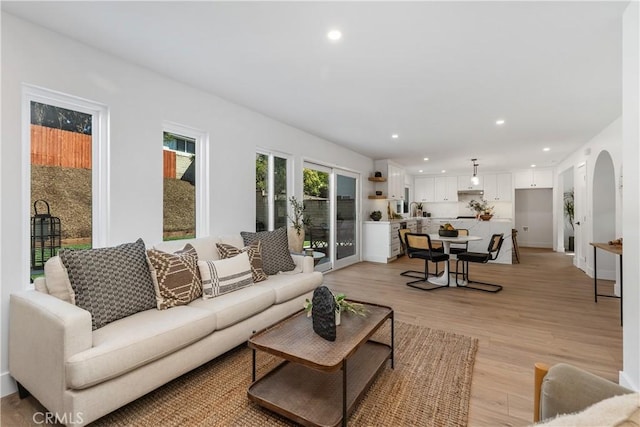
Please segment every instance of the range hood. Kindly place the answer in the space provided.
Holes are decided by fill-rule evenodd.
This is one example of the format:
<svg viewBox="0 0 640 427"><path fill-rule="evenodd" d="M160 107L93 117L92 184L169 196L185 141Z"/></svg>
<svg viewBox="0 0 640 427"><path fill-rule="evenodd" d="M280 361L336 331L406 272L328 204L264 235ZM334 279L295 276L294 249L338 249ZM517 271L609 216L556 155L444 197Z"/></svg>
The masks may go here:
<svg viewBox="0 0 640 427"><path fill-rule="evenodd" d="M458 190L458 195L477 195L481 196L485 193L484 192L483 190L475 189L471 189L469 190Z"/></svg>

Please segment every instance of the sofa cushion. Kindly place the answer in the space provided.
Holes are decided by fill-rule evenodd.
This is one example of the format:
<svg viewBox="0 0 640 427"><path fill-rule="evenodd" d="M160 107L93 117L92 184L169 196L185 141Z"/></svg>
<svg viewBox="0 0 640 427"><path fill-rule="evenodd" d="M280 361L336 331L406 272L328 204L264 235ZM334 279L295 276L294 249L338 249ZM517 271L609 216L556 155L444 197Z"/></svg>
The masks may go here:
<svg viewBox="0 0 640 427"><path fill-rule="evenodd" d="M274 304L275 298L274 290L259 285L244 288L234 292L210 299L197 299L190 303L189 307L209 310L216 314L216 324L217 330L225 328L248 318L263 311Z"/></svg>
<svg viewBox="0 0 640 427"><path fill-rule="evenodd" d="M216 246L221 259L231 258L243 252L247 252L251 266L252 276L254 283L264 281L262 280L267 280L268 277L263 269L262 252L262 244L259 240L241 249L232 245L224 243L217 243Z"/></svg>
<svg viewBox="0 0 640 427"><path fill-rule="evenodd" d="M44 270L46 282L46 287L49 294L69 303L75 304L75 293L71 285L67 270L64 266L59 256L55 256L45 261Z"/></svg>
<svg viewBox="0 0 640 427"><path fill-rule="evenodd" d="M167 310L160 311L155 309L140 312L113 322L93 332L93 347L70 357L66 364L67 383L70 388L83 389L121 375L138 367L149 363L188 345L213 332L216 327L216 314L209 310L204 310L186 306L180 306Z"/></svg>
<svg viewBox="0 0 640 427"><path fill-rule="evenodd" d="M287 274L281 274L270 276L269 280L260 284L259 286L269 288L273 290L275 294L275 303L278 304L288 301L315 289L322 284L323 276L321 272L312 272L314 273L289 275Z"/></svg>
<svg viewBox="0 0 640 427"><path fill-rule="evenodd" d="M198 261L198 265L202 279L203 293L203 299L211 298L231 292L253 284L251 269L248 253L244 252L235 257L227 259L219 260Z"/></svg>
<svg viewBox="0 0 640 427"><path fill-rule="evenodd" d="M289 251L287 232L286 227L282 227L274 231L264 231L255 233L249 232L240 232L243 238L245 247L249 245L255 241L260 240L262 243L263 265L265 273L269 275L276 274L281 271L289 271L294 269L295 265Z"/></svg>
<svg viewBox="0 0 640 427"><path fill-rule="evenodd" d="M195 249L191 244L186 244L184 249L172 254L152 249L148 250L147 253L152 269L152 276L156 293L157 303L157 308L162 310L179 305L185 305L202 295L202 283L197 263L198 259L197 253Z"/></svg>
<svg viewBox="0 0 640 427"><path fill-rule="evenodd" d="M67 269L71 285L75 294L76 305L90 312L92 316L92 328L96 330L114 321L138 312L157 307L154 287L147 259L144 242L139 238L136 242L128 243L113 247L77 250L69 249L61 249L59 253L62 262Z"/></svg>

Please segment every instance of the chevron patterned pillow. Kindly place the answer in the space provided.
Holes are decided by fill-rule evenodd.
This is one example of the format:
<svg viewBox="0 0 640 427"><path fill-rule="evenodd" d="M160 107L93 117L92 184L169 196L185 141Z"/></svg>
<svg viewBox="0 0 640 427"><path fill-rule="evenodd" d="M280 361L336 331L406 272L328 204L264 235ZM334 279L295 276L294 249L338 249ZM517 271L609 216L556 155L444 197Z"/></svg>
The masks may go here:
<svg viewBox="0 0 640 427"><path fill-rule="evenodd" d="M221 259L231 258L241 253L246 252L248 253L254 283L269 279L263 269L262 253L261 248L262 246L261 241L257 240L248 246L241 249L231 245L223 243L216 243L216 246Z"/></svg>
<svg viewBox="0 0 640 427"><path fill-rule="evenodd" d="M146 310L156 308L156 300L154 287L146 255L145 244L141 238L134 242L113 247L75 250L71 249L61 249L59 255L68 273L70 282L75 294L76 305L90 312L92 316L92 329L96 330L118 319Z"/></svg>
<svg viewBox="0 0 640 427"><path fill-rule="evenodd" d="M180 305L185 305L198 298L202 295L202 283L198 266L198 258L196 249L188 243L183 249L172 254L153 249L147 250L147 255L152 268L152 277L154 281L157 303L157 308L161 310Z"/></svg>

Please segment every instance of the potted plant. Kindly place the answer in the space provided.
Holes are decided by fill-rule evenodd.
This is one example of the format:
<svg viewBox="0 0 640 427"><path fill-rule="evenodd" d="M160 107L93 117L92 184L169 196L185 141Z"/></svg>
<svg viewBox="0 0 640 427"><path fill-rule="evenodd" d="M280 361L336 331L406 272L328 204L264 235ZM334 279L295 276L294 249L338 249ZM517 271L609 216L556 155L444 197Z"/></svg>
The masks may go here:
<svg viewBox="0 0 640 427"><path fill-rule="evenodd" d="M482 199L480 201L472 200L468 203L468 207L476 212L476 217L485 221L492 219L494 206L490 206L486 200Z"/></svg>
<svg viewBox="0 0 640 427"><path fill-rule="evenodd" d="M374 221L380 221L382 217L382 215L381 211L377 210L375 210L370 214L370 218Z"/></svg>
<svg viewBox="0 0 640 427"><path fill-rule="evenodd" d="M305 232L304 226L306 222L304 215L304 204L296 200L296 196L291 196L289 200L291 208L291 213L288 217L292 224L287 231L289 248L293 252L299 253L302 252L304 242Z"/></svg>
<svg viewBox="0 0 640 427"><path fill-rule="evenodd" d="M564 193L564 199L563 203L564 211L564 215L566 216L573 231L575 230L574 225L574 193L573 189ZM572 235L568 237L568 250L573 252L574 248L574 241L575 237Z"/></svg>
<svg viewBox="0 0 640 427"><path fill-rule="evenodd" d="M336 325L340 325L341 321L341 313L346 312L351 313L356 315L365 316L367 311L365 307L361 304L347 301L346 299L346 295L342 293L337 293L339 294L334 294L334 298L336 305ZM307 297L303 306L305 311L307 312L307 317L310 317L312 314L312 303Z"/></svg>
<svg viewBox="0 0 640 427"><path fill-rule="evenodd" d="M415 217L422 217L423 207L423 203L419 202L414 202L415 204Z"/></svg>

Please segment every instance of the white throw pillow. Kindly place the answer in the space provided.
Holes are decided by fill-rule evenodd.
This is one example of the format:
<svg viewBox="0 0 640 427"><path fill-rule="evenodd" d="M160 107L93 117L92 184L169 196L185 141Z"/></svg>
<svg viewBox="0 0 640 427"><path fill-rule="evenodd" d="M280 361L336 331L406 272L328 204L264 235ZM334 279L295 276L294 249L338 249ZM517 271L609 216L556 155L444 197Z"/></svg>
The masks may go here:
<svg viewBox="0 0 640 427"><path fill-rule="evenodd" d="M596 403L581 412L570 414L560 415L557 417L535 425L535 426L556 427L573 427L577 426L608 427L612 427L624 425L637 425L638 421L638 409L640 406L640 393L633 393L612 397ZM626 422L630 424L622 424Z"/></svg>
<svg viewBox="0 0 640 427"><path fill-rule="evenodd" d="M234 257L220 260L214 260L198 261L198 267L202 278L203 294L203 298L207 299L231 292L253 284L251 266L248 253L244 252Z"/></svg>
<svg viewBox="0 0 640 427"><path fill-rule="evenodd" d="M62 300L75 305L75 293L73 289L66 269L59 256L54 256L45 262L44 269L46 284L49 294Z"/></svg>

